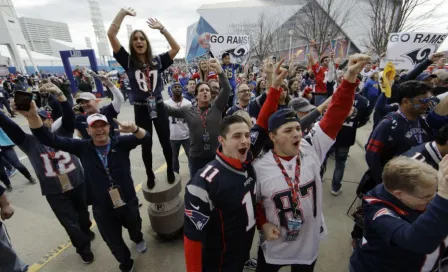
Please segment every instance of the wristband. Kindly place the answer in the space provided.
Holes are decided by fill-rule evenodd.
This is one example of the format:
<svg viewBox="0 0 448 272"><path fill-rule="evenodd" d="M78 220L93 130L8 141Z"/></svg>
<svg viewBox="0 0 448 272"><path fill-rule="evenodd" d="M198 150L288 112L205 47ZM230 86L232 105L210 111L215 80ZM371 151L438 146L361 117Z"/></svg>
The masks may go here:
<svg viewBox="0 0 448 272"><path fill-rule="evenodd" d="M137 127L137 129L132 133L135 134L139 132L139 127Z"/></svg>
<svg viewBox="0 0 448 272"><path fill-rule="evenodd" d="M59 92L54 94L55 97L59 97L65 94L62 93L64 92Z"/></svg>
<svg viewBox="0 0 448 272"><path fill-rule="evenodd" d="M161 34L164 34L165 28L164 26L160 31Z"/></svg>

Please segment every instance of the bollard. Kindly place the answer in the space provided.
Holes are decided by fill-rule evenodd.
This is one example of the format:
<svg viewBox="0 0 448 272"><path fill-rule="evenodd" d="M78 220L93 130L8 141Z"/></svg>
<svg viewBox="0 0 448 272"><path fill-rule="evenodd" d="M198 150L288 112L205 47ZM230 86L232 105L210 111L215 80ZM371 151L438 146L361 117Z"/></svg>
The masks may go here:
<svg viewBox="0 0 448 272"><path fill-rule="evenodd" d="M179 195L182 188L180 175L175 172L175 181L173 184L169 184L167 180L166 173L158 173L156 176L156 181L153 189L148 189L145 181L142 185L142 191L145 199L149 202L148 209L148 213L153 231L160 237L164 239L171 239L182 233L184 218L184 203L183 198Z"/></svg>

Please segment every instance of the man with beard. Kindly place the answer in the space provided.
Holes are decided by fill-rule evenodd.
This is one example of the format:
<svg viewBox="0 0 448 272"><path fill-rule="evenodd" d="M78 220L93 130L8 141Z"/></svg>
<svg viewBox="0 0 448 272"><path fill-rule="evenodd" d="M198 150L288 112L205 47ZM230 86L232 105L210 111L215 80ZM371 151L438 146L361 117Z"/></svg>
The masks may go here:
<svg viewBox="0 0 448 272"><path fill-rule="evenodd" d="M223 72L223 70L216 59L209 59L210 66L218 71L220 84L222 89L215 101L211 104L211 92L209 84L205 82L201 82L196 85L195 94L197 101L197 105L186 106L178 108L165 105L168 115L172 117L184 119L188 126L190 133L190 176L193 177L195 173L209 162L213 160L215 156L215 152L219 144L218 142L219 128L217 125L222 119L222 115L229 99L231 88L228 81Z"/></svg>
<svg viewBox="0 0 448 272"><path fill-rule="evenodd" d="M238 99L237 103L227 110L226 115L226 116L231 115L235 112L239 110L241 110L248 111L248 107L250 100L251 96L251 92L249 86L246 84L240 84L237 88L237 99Z"/></svg>
<svg viewBox="0 0 448 272"><path fill-rule="evenodd" d="M169 117L170 121L170 137L171 145L173 152L173 171L179 174L180 167L179 164L179 154L180 148L182 145L189 161L189 151L190 145L189 134L189 130L185 120L181 118ZM182 96L182 87L180 83L175 82L171 87L172 89L172 97L164 102L165 104L176 108L180 108L184 106L190 106L191 102L186 99Z"/></svg>

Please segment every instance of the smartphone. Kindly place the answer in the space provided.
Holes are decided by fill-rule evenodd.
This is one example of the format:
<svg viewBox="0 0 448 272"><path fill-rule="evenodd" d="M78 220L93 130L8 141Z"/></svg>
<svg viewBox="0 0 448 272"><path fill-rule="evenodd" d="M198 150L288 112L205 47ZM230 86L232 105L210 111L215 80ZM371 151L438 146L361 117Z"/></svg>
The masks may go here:
<svg viewBox="0 0 448 272"><path fill-rule="evenodd" d="M22 91L16 91L14 95L14 98L16 109L20 111L29 111L30 109L30 103L32 102L33 98L33 94L28 92Z"/></svg>

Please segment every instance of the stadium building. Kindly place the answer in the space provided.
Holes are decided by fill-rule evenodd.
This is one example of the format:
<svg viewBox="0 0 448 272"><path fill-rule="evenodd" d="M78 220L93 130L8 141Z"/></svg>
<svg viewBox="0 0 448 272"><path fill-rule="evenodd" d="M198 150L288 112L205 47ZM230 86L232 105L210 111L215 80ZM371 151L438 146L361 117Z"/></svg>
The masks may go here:
<svg viewBox="0 0 448 272"><path fill-rule="evenodd" d="M368 34L371 28L371 23L366 11L370 10L368 0L349 1L345 0L248 0L242 1L202 5L197 11L200 16L199 20L187 28L187 36L186 59L189 62L207 53L207 49L202 47L203 39L212 34L244 34L252 36L260 29L260 19L271 24L278 26L275 39L277 43L274 47L274 54L279 57L289 58L290 40L292 54L296 61L305 62L306 54L309 50L308 42L295 37L289 33L296 26L296 20L300 20L301 14L308 5L317 3L320 7L328 1L332 1L332 5L336 8L344 7L350 1L351 9L348 18L342 19L332 21L340 30L340 35L332 40L332 47L341 45L345 56L354 53L367 51L365 45L368 40ZM323 54L329 54L327 49ZM341 39L342 43L335 42Z"/></svg>

